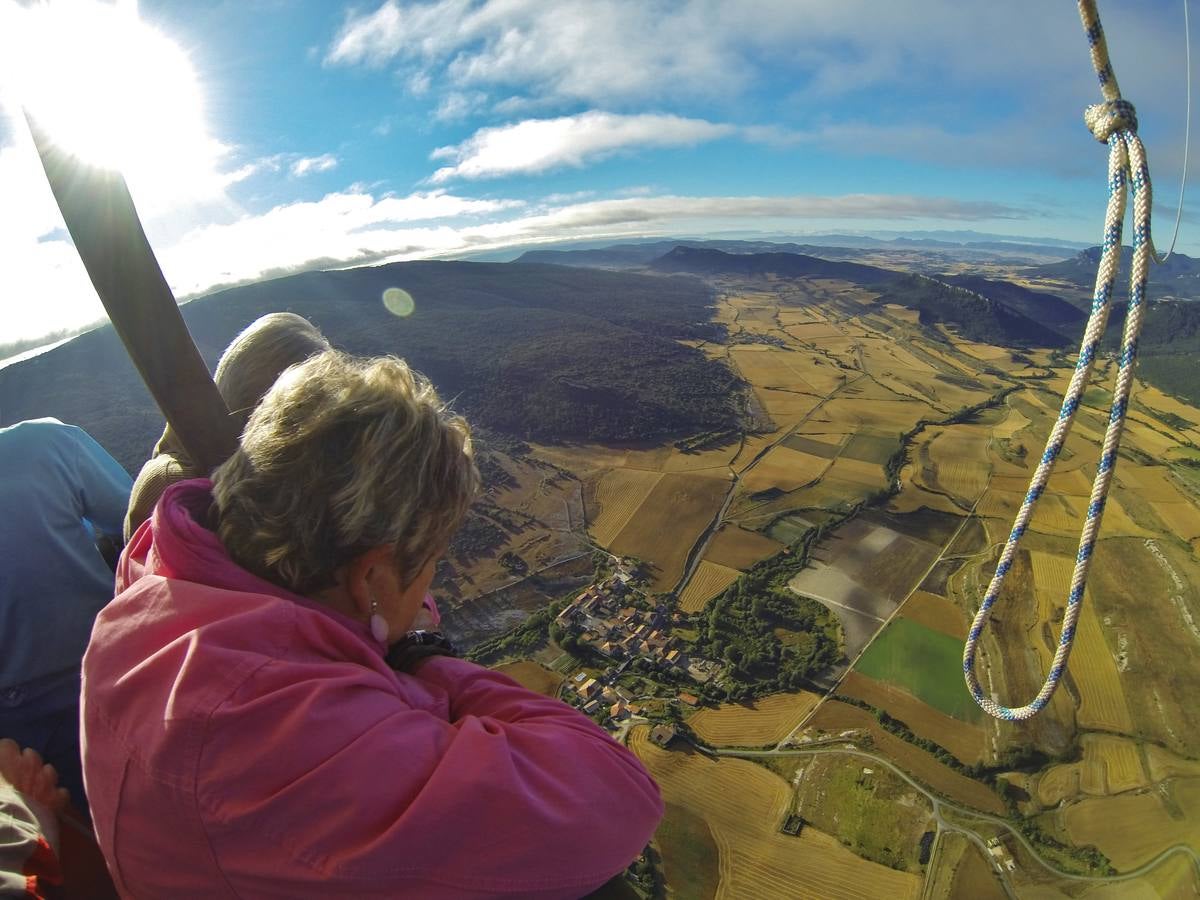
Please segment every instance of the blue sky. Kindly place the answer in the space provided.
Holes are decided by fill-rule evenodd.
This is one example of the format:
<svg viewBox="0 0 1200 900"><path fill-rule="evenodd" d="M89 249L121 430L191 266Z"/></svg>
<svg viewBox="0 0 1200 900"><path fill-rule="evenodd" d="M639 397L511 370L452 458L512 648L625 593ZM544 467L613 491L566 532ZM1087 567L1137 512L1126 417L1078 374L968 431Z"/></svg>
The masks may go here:
<svg viewBox="0 0 1200 900"><path fill-rule="evenodd" d="M89 102L95 108L117 94L136 108L126 132L140 135L125 170L169 281L180 297L228 283L312 267L469 253L518 243L727 232L789 233L948 228L1093 242L1102 228L1106 150L1085 131L1081 108L1100 99L1074 4L1024 0L1002 3L757 0L449 0L336 3L331 0L144 0L116 5L183 49L204 103L201 118L184 91L137 60L139 43L120 46L130 86ZM93 321L103 315L64 233L15 112L28 79L16 63L0 73L0 192L7 206L0 232L0 287L6 302L0 342ZM1155 179L1160 242L1170 233L1182 164L1184 85L1182 9L1178 2L1102 2L1101 9L1124 95L1137 105ZM43 48L25 65L61 74L86 63L76 85L111 67L102 29L82 24L98 0L75 0L57 20L54 45L73 48L66 60ZM20 30L41 4L0 0L1 56L37 45ZM1200 250L1190 204L1180 249ZM56 37L75 28L77 43Z"/></svg>

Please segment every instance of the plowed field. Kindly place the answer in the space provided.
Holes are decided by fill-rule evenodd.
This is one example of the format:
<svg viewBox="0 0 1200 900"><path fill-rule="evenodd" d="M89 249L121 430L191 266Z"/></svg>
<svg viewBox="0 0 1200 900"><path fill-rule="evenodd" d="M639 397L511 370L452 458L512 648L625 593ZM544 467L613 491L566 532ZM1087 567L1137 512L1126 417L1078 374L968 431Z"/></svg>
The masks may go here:
<svg viewBox="0 0 1200 900"><path fill-rule="evenodd" d="M820 701L819 695L805 691L795 693L776 694L761 698L748 705L736 704L723 704L716 708L701 709L686 721L701 738L716 746L732 746L753 747L779 743Z"/></svg>

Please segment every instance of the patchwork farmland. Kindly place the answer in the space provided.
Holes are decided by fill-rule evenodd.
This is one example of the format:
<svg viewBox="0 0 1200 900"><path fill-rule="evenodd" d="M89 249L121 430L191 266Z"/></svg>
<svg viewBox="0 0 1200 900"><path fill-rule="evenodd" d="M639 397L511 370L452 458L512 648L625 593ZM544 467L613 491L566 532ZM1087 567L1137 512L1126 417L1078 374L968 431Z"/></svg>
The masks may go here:
<svg viewBox="0 0 1200 900"><path fill-rule="evenodd" d="M703 345L743 379L759 412L741 435L691 452L674 447L538 447L537 452L584 481L590 537L601 547L645 561L651 590L691 617L703 617L742 573L804 545L807 563L787 581L788 590L821 603L838 618L841 660L814 680L812 692L777 694L684 710L683 723L695 740L728 753L780 744L786 754L843 742L887 760L964 815L954 821L986 840L1001 835L1016 868L945 830L926 866L911 841L938 830L908 805L874 831L860 827L872 783L898 802L905 790L862 774L863 762L712 758L678 743L660 749L637 727L628 738L662 784L669 811L657 843L668 883L681 896L836 896L845 887L820 878L861 865L863 879L903 876L878 861L920 873L929 896L1044 895L1068 889L1008 833L971 825L970 810L1037 822L1033 850L1048 866L1099 876L1143 864L1172 844L1197 842L1199 764L1189 758L1200 745L1200 672L1176 663L1200 652L1200 480L1189 466L1200 459L1200 411L1139 384L1094 559L1068 675L1047 712L1028 724L999 723L983 716L967 694L961 676L962 644L1057 411L1071 365L1043 350L1016 351L959 338L952 330L927 328L908 310L878 305L870 291L829 279L778 279L751 284L721 279L714 320L728 326L728 340ZM979 672L987 691L1002 702L1021 703L1039 688L1053 651L1107 415L1108 393L1098 387L1089 392L980 647ZM1193 872L1169 857L1129 886L1190 891L1198 884ZM985 768L1015 786L1006 805L996 787L971 775ZM1148 822L1137 841L1121 844L1116 820ZM816 881L799 871L819 848L829 848ZM781 823L802 806L800 839L779 833ZM1008 760L1040 759L1032 771L1002 772ZM872 890L920 891L904 878ZM1096 381L1113 375L1104 362Z"/></svg>

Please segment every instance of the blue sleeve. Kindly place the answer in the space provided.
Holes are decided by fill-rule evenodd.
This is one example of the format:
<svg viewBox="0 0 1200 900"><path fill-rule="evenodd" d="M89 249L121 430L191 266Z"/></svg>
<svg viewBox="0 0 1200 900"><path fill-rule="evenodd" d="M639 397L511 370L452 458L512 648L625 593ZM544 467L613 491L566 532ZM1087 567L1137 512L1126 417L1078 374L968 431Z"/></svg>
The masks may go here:
<svg viewBox="0 0 1200 900"><path fill-rule="evenodd" d="M132 479L119 463L114 459L83 429L75 427L71 429L76 451L75 456L77 477L76 486L81 507L81 514L100 532L120 539L132 487Z"/></svg>

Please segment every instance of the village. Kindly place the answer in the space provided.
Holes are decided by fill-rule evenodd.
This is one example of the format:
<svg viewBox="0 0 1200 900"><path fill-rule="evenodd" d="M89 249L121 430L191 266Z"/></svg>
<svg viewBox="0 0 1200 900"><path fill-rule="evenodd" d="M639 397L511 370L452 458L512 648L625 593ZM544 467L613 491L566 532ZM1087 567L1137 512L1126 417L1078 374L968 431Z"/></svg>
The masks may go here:
<svg viewBox="0 0 1200 900"><path fill-rule="evenodd" d="M684 616L661 602L654 606L637 587L635 562L612 556L614 572L586 589L556 616L553 629L561 636L560 643L575 643L611 663L595 676L586 671L577 673L563 690L563 698L617 733L631 724L649 721L643 699L633 696L617 682L630 670L678 684L690 681L702 686L720 675L723 667L720 663L688 655L687 643L671 631L686 622ZM675 735L675 729L667 723L655 729L652 738L665 746ZM698 695L682 689L677 695L678 705L694 708L701 704Z"/></svg>

